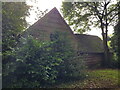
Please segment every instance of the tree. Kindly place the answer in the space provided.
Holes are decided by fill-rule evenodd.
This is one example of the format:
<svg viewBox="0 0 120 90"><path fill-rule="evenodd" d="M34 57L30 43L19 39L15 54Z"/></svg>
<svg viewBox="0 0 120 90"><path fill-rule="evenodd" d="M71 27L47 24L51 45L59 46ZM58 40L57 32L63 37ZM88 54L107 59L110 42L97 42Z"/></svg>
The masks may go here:
<svg viewBox="0 0 120 90"><path fill-rule="evenodd" d="M116 60L118 64L118 68L120 68L120 46L119 48L120 40L120 26L119 28L120 24L120 2L118 2L118 6L119 4L118 9L118 14L119 12L118 17L118 22L114 28L114 33L112 38L111 45L115 55L114 59Z"/></svg>
<svg viewBox="0 0 120 90"><path fill-rule="evenodd" d="M27 6L25 2L3 2L2 5L2 67L3 73L2 71L2 76L3 78L7 70L8 72L6 73L9 73L10 72L12 67L14 67L13 63L15 60L15 59L12 53L13 49L17 45L19 38L19 34L26 28L27 24L26 19L25 21L25 17L29 15L28 11L30 7L28 5ZM10 77L6 79L10 80L8 79L13 77L12 76L8 76ZM2 84L6 85L5 83Z"/></svg>
<svg viewBox="0 0 120 90"><path fill-rule="evenodd" d="M75 31L77 31L81 33L85 32L86 31L91 30L90 26L99 27L101 29L102 33L103 42L104 50L105 61L104 64L110 63L109 62L109 49L107 44L108 38L108 28L111 24L112 25L114 26L114 22L115 23L117 19L116 20L118 13L117 11L116 13L117 5L119 4L111 4L110 0L108 1L104 0L106 1L100 2L73 2L75 3L67 2L63 2L62 9L64 16L68 21L69 24L74 26Z"/></svg>
<svg viewBox="0 0 120 90"><path fill-rule="evenodd" d="M30 7L28 5L27 6L25 2L3 2L2 5L2 48L3 48L2 50L3 52L8 51L15 47L17 45L18 37L19 39L19 35L25 28L26 30L27 24L27 23L25 19L27 15L28 16L29 15L28 11Z"/></svg>
<svg viewBox="0 0 120 90"><path fill-rule="evenodd" d="M14 71L16 66L14 62L16 62L16 58L14 57L16 57L13 52L14 52L15 49L19 43L20 37L21 37L20 34L27 28L28 24L26 20L26 17L29 16L29 10L31 10L31 6L27 5L26 2L3 2L2 5L2 67L3 71L2 73L3 81L6 81L4 82L6 83L3 82L3 86L6 87L8 83L12 81L14 82L14 78L15 78L13 74L13 70Z"/></svg>

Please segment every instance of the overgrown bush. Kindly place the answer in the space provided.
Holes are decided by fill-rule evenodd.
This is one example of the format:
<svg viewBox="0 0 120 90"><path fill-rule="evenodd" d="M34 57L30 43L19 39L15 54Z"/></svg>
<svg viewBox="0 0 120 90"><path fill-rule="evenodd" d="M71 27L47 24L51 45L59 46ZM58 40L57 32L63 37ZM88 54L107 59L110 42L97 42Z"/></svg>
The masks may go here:
<svg viewBox="0 0 120 90"><path fill-rule="evenodd" d="M49 42L41 42L32 38L31 36L27 38L28 39L23 38L20 45L8 56L13 58L10 59L12 59L14 58L13 62L11 61L13 66L14 66L12 70L10 70L10 66L8 64L8 71L10 72L3 72L3 88L9 87L16 88L35 88L44 87L57 83L62 77L62 80L69 79L75 77L79 77L84 76L85 64L84 66L83 59L77 58L76 59L76 54L73 48L74 47L71 47L70 43L65 33L56 32L52 34L51 35L51 41ZM6 68L7 67L3 68L6 69ZM7 85L6 83L7 81Z"/></svg>
<svg viewBox="0 0 120 90"><path fill-rule="evenodd" d="M11 87L37 87L44 86L41 84L47 84L55 82L56 77L58 72L57 72L55 67L59 65L62 61L62 59L57 57L53 51L52 53L52 47L51 49L52 42L45 42L43 43L36 40L31 37L30 37L26 40L22 41L22 43L19 47L15 52L16 62L15 61L16 67L16 69L14 71L14 77L16 78L15 81L11 82L13 83Z"/></svg>
<svg viewBox="0 0 120 90"><path fill-rule="evenodd" d="M111 61L109 65L110 68L115 68L113 69L117 68L120 68L120 66L118 65L120 65L118 57L114 51L113 54L111 57Z"/></svg>
<svg viewBox="0 0 120 90"><path fill-rule="evenodd" d="M120 38L119 40L120 36L120 31L119 33L120 27L120 25L119 27L120 23L120 19L119 21L114 28L114 30L113 37L112 35L110 46L111 44L113 55L114 53L111 65L111 67L118 68L120 69L120 53L119 42Z"/></svg>
<svg viewBox="0 0 120 90"><path fill-rule="evenodd" d="M2 87L6 87L11 86L9 85L13 83L11 82L13 82L15 78L13 74L14 71L16 67L15 62L16 58L13 56L15 56L13 52L14 51L8 51L3 53L2 54Z"/></svg>
<svg viewBox="0 0 120 90"><path fill-rule="evenodd" d="M63 79L69 80L73 78L77 78L78 80L78 77L82 77L81 78L85 76L84 73L85 75L85 70L86 68L84 60L84 58L85 57L81 56L78 57L76 52L74 48L71 44L70 38L66 37L69 35L67 33L61 32L57 32L53 33L51 37L51 41L52 41L55 43L53 44L54 52L58 53L59 57L64 61L58 66L60 67L57 67L57 70L59 74L58 75L59 78L57 79L61 79L65 80Z"/></svg>

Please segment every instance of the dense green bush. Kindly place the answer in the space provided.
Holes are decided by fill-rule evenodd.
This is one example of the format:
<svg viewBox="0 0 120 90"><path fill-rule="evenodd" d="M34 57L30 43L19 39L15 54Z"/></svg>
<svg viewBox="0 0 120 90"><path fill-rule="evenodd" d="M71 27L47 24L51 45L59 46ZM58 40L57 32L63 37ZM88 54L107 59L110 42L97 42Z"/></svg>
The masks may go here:
<svg viewBox="0 0 120 90"><path fill-rule="evenodd" d="M115 52L113 52L111 57L111 61L109 65L110 68L120 68L119 66L119 62L118 57Z"/></svg>
<svg viewBox="0 0 120 90"><path fill-rule="evenodd" d="M54 48L54 52L58 53L59 56L63 61L59 66L57 69L58 73L59 73L58 76L60 79L64 79L69 80L72 78L84 77L86 67L85 65L84 58L85 57L81 56L78 57L76 52L72 45L71 44L70 38L66 37L68 36L67 33L61 32L57 32L53 33L51 37L51 41L55 42L54 43L52 48Z"/></svg>
<svg viewBox="0 0 120 90"><path fill-rule="evenodd" d="M118 41L118 37L119 35L117 31L118 30L118 26L117 24L114 28L115 30L113 36L112 35L110 46L111 44L111 51L113 52L113 56L110 64L110 67L115 68L120 68L120 62L119 57L119 53L118 46L119 48Z"/></svg>
<svg viewBox="0 0 120 90"><path fill-rule="evenodd" d="M40 84L44 84L48 83L47 84L55 82L56 77L58 72L57 72L55 67L59 65L62 61L61 59L56 56L54 52L52 52L52 48L49 46L52 45L52 42L49 43L47 42L42 43L36 40L35 40L31 37L30 37L26 40L22 41L22 43L17 50L13 53L15 53L16 60L15 65L16 63L16 69L14 71L15 82L14 79L12 83L12 87L38 87L43 86Z"/></svg>
<svg viewBox="0 0 120 90"><path fill-rule="evenodd" d="M76 54L74 50L70 44L69 39L67 39L67 34L58 32L54 32L56 33L51 34L51 41L49 42L41 42L37 40L33 39L33 37L29 36L26 40L24 37L18 47L13 52L12 51L8 57L8 60L10 57L12 61L13 60L9 66L7 72L3 72L3 88L9 87L18 88L27 88L44 87L49 86L56 83L60 81L60 79L64 80L69 79L75 77L80 77L84 76L85 64L84 66L83 59L81 58L77 58ZM11 71L10 69L10 65L14 66L14 68L13 66ZM4 67L5 70L8 67ZM5 64L4 66L6 66Z"/></svg>

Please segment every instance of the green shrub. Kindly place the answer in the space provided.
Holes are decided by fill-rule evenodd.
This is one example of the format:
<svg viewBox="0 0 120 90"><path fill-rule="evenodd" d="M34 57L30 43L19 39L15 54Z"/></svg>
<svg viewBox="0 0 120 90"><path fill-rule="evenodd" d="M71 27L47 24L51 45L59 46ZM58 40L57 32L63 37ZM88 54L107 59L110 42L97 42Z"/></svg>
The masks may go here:
<svg viewBox="0 0 120 90"><path fill-rule="evenodd" d="M52 48L49 46L53 43L51 41L50 43L46 42L42 43L36 40L35 40L31 37L29 37L29 38L21 42L23 43L16 49L15 53L16 61L14 63L16 66L14 71L13 72L15 73L9 73L8 77L13 76L14 76L14 78L11 83L9 87L39 87L43 85L41 84L45 84L54 83L58 72L57 72L55 67L59 65L62 61L63 60L54 55L56 53L52 52ZM4 78L3 82L3 83L6 81ZM3 76L6 78L8 78L4 76L6 75Z"/></svg>
<svg viewBox="0 0 120 90"><path fill-rule="evenodd" d="M111 68L120 68L120 66L118 65L120 65L118 57L116 54L117 53L113 53L112 57L110 58L112 58L109 66Z"/></svg>
<svg viewBox="0 0 120 90"><path fill-rule="evenodd" d="M52 34L51 41L49 42L41 42L37 40L30 36L27 39L23 38L21 42L17 48L9 55L8 60L11 57L15 59L12 61L11 62L14 67L11 71L9 67L7 71L7 75L4 71L3 74L3 86L4 84L3 88L9 87L16 88L35 88L46 87L56 83L60 81L60 79L66 81L66 79L82 77L84 77L85 66L82 58L77 57L75 51L71 45L66 33L64 33L56 32ZM6 66L7 64L3 65ZM3 68L6 69L6 68L7 67ZM10 81L7 81L8 80Z"/></svg>
<svg viewBox="0 0 120 90"><path fill-rule="evenodd" d="M51 41L55 42L54 43L52 48L54 48L54 53L55 51L57 55L57 52L59 56L57 56L63 60L63 61L57 68L58 74L59 72L58 76L59 78L57 79L70 80L72 78L76 78L78 79L79 77L82 78L86 75L83 74L85 74L85 70L86 68L84 60L84 56L80 56L78 57L76 52L74 48L71 44L70 38L66 37L68 36L67 33L60 32L56 32L52 34Z"/></svg>
<svg viewBox="0 0 120 90"><path fill-rule="evenodd" d="M13 51L9 51L2 53L2 87L5 87L10 86L10 85L14 80L15 79L13 73L16 67L15 62L16 59L15 59Z"/></svg>

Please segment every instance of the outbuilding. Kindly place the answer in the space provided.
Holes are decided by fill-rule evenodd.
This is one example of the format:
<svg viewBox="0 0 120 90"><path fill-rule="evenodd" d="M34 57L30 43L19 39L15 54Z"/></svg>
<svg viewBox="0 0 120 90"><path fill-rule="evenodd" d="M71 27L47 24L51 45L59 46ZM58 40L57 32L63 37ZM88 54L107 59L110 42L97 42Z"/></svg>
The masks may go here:
<svg viewBox="0 0 120 90"><path fill-rule="evenodd" d="M91 65L90 66L94 65L101 64L101 63L103 59L104 53L103 55L104 50L103 52L103 47L102 40L97 36L82 34L74 34L73 32L69 26L65 21L64 19L56 8L54 8L50 11L43 17L31 26L24 32L23 36L26 37L27 35L31 35L32 36L36 39L42 41L49 41L50 39L51 33L52 35L55 31L66 32L67 32L67 36L69 37L73 47L74 47L78 55L85 55L86 61L85 61L87 65Z"/></svg>

